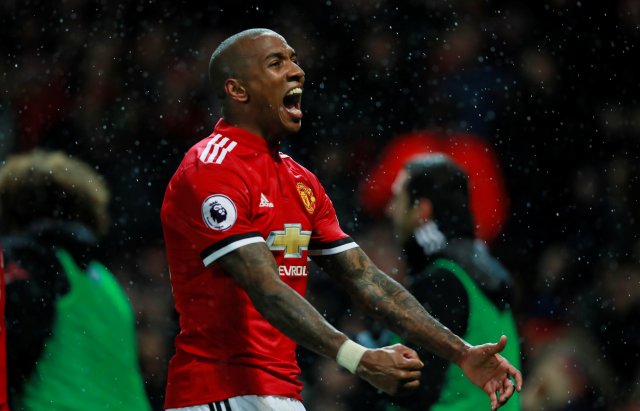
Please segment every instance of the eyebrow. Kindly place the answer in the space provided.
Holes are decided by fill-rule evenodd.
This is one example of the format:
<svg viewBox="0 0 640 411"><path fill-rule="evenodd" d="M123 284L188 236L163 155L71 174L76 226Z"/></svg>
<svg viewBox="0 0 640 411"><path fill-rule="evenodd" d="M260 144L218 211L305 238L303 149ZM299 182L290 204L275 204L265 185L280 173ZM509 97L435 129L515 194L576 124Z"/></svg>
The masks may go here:
<svg viewBox="0 0 640 411"><path fill-rule="evenodd" d="M281 59L282 59L286 58L285 53L278 51L279 52L274 52L270 53L266 56L264 60L267 60L274 57ZM296 54L295 50L291 49L290 52L290 58L297 57L297 52Z"/></svg>

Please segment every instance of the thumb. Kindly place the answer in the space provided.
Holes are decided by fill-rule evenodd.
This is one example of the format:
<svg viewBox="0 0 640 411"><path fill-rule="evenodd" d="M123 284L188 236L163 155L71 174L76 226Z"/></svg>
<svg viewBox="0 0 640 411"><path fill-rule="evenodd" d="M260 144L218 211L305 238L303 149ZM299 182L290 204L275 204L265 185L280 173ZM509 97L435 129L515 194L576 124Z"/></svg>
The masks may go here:
<svg viewBox="0 0 640 411"><path fill-rule="evenodd" d="M413 369L421 369L424 365L416 351L407 347L402 347L404 348L400 351L403 358L406 362L405 364L409 367Z"/></svg>
<svg viewBox="0 0 640 411"><path fill-rule="evenodd" d="M502 335L497 343L493 344L490 344L488 351L489 354L496 354L500 352L505 348L507 341L507 337L504 335Z"/></svg>
<svg viewBox="0 0 640 411"><path fill-rule="evenodd" d="M400 350L399 351L405 359L419 359L417 352L412 349L405 346L402 346Z"/></svg>

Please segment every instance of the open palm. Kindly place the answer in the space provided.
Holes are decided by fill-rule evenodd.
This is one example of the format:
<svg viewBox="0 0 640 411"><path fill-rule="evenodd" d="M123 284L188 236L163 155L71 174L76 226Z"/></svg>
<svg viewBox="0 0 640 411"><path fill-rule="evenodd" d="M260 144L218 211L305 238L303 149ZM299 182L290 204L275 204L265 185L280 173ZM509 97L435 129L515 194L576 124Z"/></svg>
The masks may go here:
<svg viewBox="0 0 640 411"><path fill-rule="evenodd" d="M502 336L497 343L489 343L476 346L471 346L467 351L457 362L464 373L473 383L484 390L490 397L492 410L495 410L505 403L512 396L514 389L520 392L522 384L522 377L521 373L499 354L505 348L507 341L506 336ZM515 387L511 379L515 380Z"/></svg>

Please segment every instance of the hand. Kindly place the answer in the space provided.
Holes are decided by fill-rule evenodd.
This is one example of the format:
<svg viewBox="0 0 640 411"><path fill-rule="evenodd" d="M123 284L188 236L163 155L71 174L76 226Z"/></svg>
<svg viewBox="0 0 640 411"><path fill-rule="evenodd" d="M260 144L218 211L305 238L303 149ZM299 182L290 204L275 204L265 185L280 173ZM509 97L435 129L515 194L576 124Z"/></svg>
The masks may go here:
<svg viewBox="0 0 640 411"><path fill-rule="evenodd" d="M369 349L364 353L356 370L356 374L368 382L375 387L391 395L405 395L419 387L420 370L424 365L420 360L417 353L413 350L400 344L376 349Z"/></svg>
<svg viewBox="0 0 640 411"><path fill-rule="evenodd" d="M522 374L498 353L502 351L506 345L507 340L506 336L502 336L497 344L489 343L470 347L456 362L471 381L482 389L489 395L491 402L491 409L495 410L504 404L512 395L514 390L514 386L511 378L515 379L516 384L515 389L520 393L522 385Z"/></svg>

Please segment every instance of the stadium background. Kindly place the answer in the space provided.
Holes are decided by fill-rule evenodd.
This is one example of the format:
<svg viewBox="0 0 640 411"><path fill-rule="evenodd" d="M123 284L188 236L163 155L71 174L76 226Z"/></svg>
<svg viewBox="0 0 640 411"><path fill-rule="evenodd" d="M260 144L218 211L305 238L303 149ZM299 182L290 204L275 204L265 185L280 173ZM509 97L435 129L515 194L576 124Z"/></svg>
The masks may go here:
<svg viewBox="0 0 640 411"><path fill-rule="evenodd" d="M640 240L638 236L640 185L638 178L640 114L637 59L640 30L640 4L633 0L602 2L551 0L529 4L517 1L377 1L259 2L67 1L53 2L3 0L0 4L0 81L0 158L37 147L64 150L88 162L107 177L113 193L113 227L104 244L105 261L128 291L136 310L143 368L148 392L157 410L161 409L166 363L172 352L172 338L176 330L159 221L159 209L165 185L188 147L208 134L218 116L206 75L210 52L224 37L249 27L269 27L281 33L297 51L308 78L303 99L304 125L302 132L284 142L283 150L317 173L332 198L344 229L353 235L380 265L401 280L405 269L384 218L364 212L360 188L389 141L403 133L421 129L451 135L462 132L476 135L494 150L507 187L509 210L505 226L490 247L516 277L516 312L523 339L525 377L538 378L535 369L553 354L565 362L552 375L559 378L570 369L573 386L556 407L546 392L547 409L637 409L639 393ZM330 363L301 352L309 409L373 409L367 389ZM311 278L310 300L331 320L353 334L371 326L318 273Z"/></svg>

